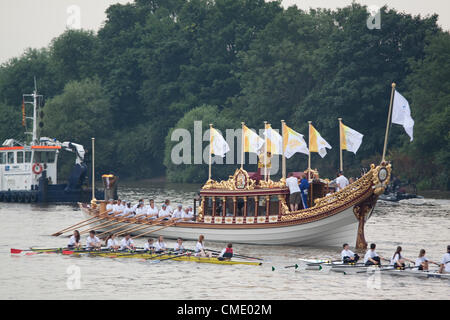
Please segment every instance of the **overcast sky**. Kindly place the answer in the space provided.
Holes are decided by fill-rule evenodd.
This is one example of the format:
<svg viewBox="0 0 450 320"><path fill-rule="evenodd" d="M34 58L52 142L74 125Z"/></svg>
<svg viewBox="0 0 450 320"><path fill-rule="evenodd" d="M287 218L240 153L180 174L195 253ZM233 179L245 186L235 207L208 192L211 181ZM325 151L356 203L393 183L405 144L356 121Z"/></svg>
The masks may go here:
<svg viewBox="0 0 450 320"><path fill-rule="evenodd" d="M61 34L70 25L87 29L97 30L105 20L104 10L113 3L126 3L130 0L0 0L0 63L5 62L10 58L21 54L27 47L38 48L47 46L53 38ZM439 14L439 23L445 31L450 29L450 1L446 0L360 0L355 1L369 6L373 5L380 6L386 4L400 11L415 15L419 14L423 16L435 13ZM321 7L333 9L351 4L352 0L283 0L282 5L286 7L296 4L300 9L305 9Z"/></svg>

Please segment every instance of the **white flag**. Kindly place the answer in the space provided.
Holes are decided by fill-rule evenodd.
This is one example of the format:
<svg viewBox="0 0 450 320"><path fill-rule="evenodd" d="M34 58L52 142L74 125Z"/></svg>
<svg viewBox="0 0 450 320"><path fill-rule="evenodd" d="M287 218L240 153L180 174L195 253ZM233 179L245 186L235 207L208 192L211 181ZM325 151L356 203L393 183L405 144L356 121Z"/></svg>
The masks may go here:
<svg viewBox="0 0 450 320"><path fill-rule="evenodd" d="M259 154L262 152L262 147L264 144L264 139L263 139L257 134L246 126L244 124L243 128L244 142L244 152L251 152Z"/></svg>
<svg viewBox="0 0 450 320"><path fill-rule="evenodd" d="M217 155L224 158L226 151L227 153L230 149L228 144L223 137L218 131L213 128L211 128L210 149L211 154Z"/></svg>
<svg viewBox="0 0 450 320"><path fill-rule="evenodd" d="M305 154L309 154L309 151L306 143L303 137L303 135L295 131L289 127L284 123L283 124L285 129L284 136L284 144L285 154L286 158L290 158L297 152L303 153Z"/></svg>
<svg viewBox="0 0 450 320"><path fill-rule="evenodd" d="M350 128L351 127L345 126L341 121L340 125L341 141L341 148L348 151L352 152L356 154L357 151L362 143L363 135L355 130Z"/></svg>
<svg viewBox="0 0 450 320"><path fill-rule="evenodd" d="M414 121L411 116L410 106L407 100L399 93L395 91L393 106L392 117L392 123L403 125L406 132L410 137L410 141L413 141L413 133Z"/></svg>
<svg viewBox="0 0 450 320"><path fill-rule="evenodd" d="M267 141L267 152L269 152L272 154L282 154L282 138L280 134L276 131L271 128L270 124L267 124L263 134L266 137Z"/></svg>

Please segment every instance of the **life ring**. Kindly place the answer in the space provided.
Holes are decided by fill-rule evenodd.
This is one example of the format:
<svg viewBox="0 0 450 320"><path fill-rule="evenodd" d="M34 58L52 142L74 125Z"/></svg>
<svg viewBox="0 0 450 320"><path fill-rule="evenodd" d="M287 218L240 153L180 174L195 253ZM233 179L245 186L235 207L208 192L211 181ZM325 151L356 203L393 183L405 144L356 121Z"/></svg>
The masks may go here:
<svg viewBox="0 0 450 320"><path fill-rule="evenodd" d="M34 165L33 163L32 169L33 173L37 174L36 175L40 174L43 170L43 168L41 164L39 163L35 163Z"/></svg>

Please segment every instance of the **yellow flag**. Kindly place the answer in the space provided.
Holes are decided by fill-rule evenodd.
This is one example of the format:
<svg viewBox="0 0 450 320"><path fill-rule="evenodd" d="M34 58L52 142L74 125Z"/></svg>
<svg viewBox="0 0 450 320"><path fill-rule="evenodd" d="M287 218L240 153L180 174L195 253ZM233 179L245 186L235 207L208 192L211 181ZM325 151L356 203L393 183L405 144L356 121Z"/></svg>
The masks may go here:
<svg viewBox="0 0 450 320"><path fill-rule="evenodd" d="M309 154L309 151L305 141L303 135L295 131L289 127L284 123L283 124L284 128L283 145L284 150L284 154L288 159L293 156L297 152L303 153L305 154Z"/></svg>
<svg viewBox="0 0 450 320"><path fill-rule="evenodd" d="M332 148L325 139L323 139L317 130L310 123L309 130L309 151L312 152L317 152L322 158L327 154L326 149L326 148L330 149Z"/></svg>
<svg viewBox="0 0 450 320"><path fill-rule="evenodd" d="M360 146L362 142L363 136L362 134L346 126L341 122L340 123L340 139L341 149L343 150L347 150L356 154L356 153Z"/></svg>
<svg viewBox="0 0 450 320"><path fill-rule="evenodd" d="M260 150L264 143L264 139L263 139L257 134L246 126L244 124L243 128L244 142L244 152L248 152L259 153L262 151Z"/></svg>
<svg viewBox="0 0 450 320"><path fill-rule="evenodd" d="M272 129L270 124L266 124L264 132L264 136L266 137L267 143L267 152L269 152L272 154L282 154L282 138L280 134L276 131Z"/></svg>

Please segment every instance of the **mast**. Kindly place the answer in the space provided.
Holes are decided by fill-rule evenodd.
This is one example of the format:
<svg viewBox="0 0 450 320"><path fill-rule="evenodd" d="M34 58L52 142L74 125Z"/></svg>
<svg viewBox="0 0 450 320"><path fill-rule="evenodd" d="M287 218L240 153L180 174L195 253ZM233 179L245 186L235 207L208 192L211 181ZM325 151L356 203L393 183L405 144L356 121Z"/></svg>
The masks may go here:
<svg viewBox="0 0 450 320"><path fill-rule="evenodd" d="M385 162L385 157L388 139L389 130L391 114L392 110L393 100L396 84L392 82L392 86L391 95L389 109L388 115L387 122L385 137L383 151L382 159L382 163Z"/></svg>
<svg viewBox="0 0 450 320"><path fill-rule="evenodd" d="M264 169L264 180L267 181L267 148L267 132L266 132L265 136L265 140L264 157L264 165L263 163ZM264 129L267 130L267 121L264 121Z"/></svg>
<svg viewBox="0 0 450 320"><path fill-rule="evenodd" d="M209 173L208 180L212 179L211 178L211 166L212 158L211 153L212 147L211 143L212 131L212 124L209 124L210 128L210 142L209 159Z"/></svg>
<svg viewBox="0 0 450 320"><path fill-rule="evenodd" d="M308 159L308 181L310 180L311 162L311 125L312 121L308 121L308 146L309 150Z"/></svg>
<svg viewBox="0 0 450 320"><path fill-rule="evenodd" d="M33 127L32 140L32 144L38 144L37 133L37 92L36 79L34 76L34 82L35 88L33 94Z"/></svg>
<svg viewBox="0 0 450 320"><path fill-rule="evenodd" d="M96 200L95 197L95 138L93 137L91 138L92 144L92 199L93 201Z"/></svg>
<svg viewBox="0 0 450 320"><path fill-rule="evenodd" d="M339 134L340 140L339 138L340 152L340 171L343 171L343 160L342 145L342 141L343 137L342 132L342 118L338 118L339 124Z"/></svg>
<svg viewBox="0 0 450 320"><path fill-rule="evenodd" d="M244 131L244 127L245 123L243 122L241 122L242 131L241 138L241 169L243 169L244 159L244 146L245 142Z"/></svg>
<svg viewBox="0 0 450 320"><path fill-rule="evenodd" d="M282 178L285 179L286 179L286 165L285 148L285 132L285 121L283 120L281 120L282 132Z"/></svg>

